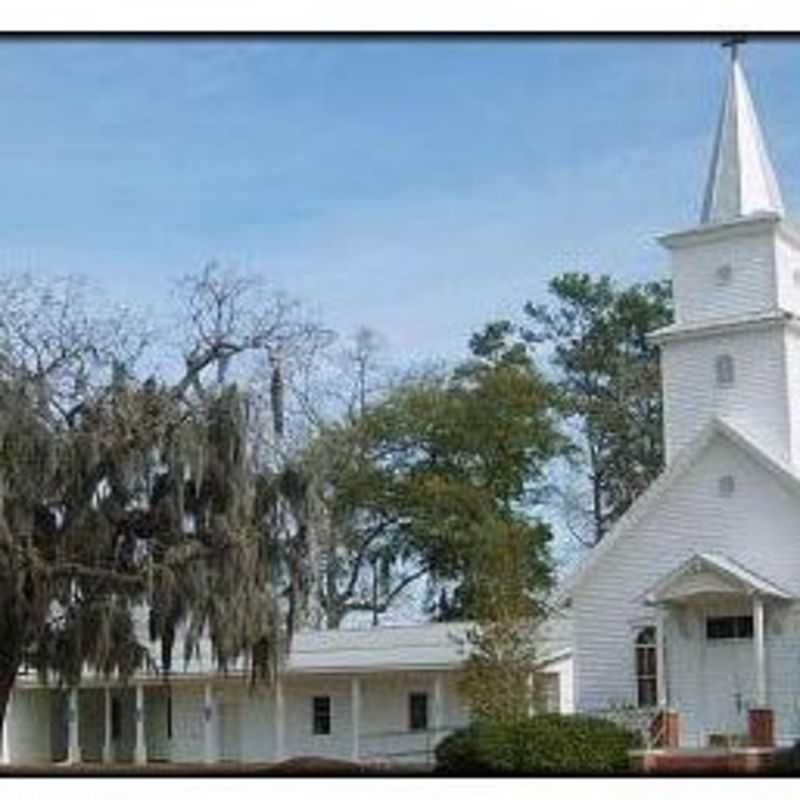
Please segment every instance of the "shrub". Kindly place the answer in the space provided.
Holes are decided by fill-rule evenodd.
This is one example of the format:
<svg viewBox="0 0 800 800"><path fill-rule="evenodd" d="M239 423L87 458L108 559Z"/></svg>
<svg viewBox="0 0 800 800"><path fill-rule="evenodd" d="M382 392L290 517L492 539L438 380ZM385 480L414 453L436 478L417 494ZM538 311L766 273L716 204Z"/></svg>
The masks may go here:
<svg viewBox="0 0 800 800"><path fill-rule="evenodd" d="M773 757L772 772L784 775L795 775L800 774L800 741L796 741L791 747L776 750Z"/></svg>
<svg viewBox="0 0 800 800"><path fill-rule="evenodd" d="M447 737L436 748L436 772L453 775L500 774L530 775L535 774L608 774L628 771L629 767L629 750L641 745L636 734L608 720L578 715L541 714L515 723L500 723L478 722Z"/></svg>

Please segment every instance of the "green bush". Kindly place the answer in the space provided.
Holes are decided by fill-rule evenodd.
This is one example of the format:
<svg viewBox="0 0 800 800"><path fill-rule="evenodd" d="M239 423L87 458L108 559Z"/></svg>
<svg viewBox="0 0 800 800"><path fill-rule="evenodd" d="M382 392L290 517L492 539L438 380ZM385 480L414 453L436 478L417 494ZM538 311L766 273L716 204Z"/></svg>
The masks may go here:
<svg viewBox="0 0 800 800"><path fill-rule="evenodd" d="M800 774L800 740L791 747L787 748L780 748L774 752L772 766L771 772L783 775L796 775Z"/></svg>
<svg viewBox="0 0 800 800"><path fill-rule="evenodd" d="M436 748L436 772L452 775L501 774L529 775L550 774L577 774L586 775L619 773L629 770L629 751L640 744L636 734L608 720L578 715L543 714L515 723L498 723L478 722L445 738Z"/></svg>

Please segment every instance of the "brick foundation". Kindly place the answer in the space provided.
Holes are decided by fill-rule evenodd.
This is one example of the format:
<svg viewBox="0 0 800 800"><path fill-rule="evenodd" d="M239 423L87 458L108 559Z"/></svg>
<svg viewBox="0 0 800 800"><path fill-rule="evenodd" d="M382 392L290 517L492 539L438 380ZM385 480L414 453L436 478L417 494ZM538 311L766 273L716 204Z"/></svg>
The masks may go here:
<svg viewBox="0 0 800 800"><path fill-rule="evenodd" d="M650 734L653 741L653 746L664 749L675 749L679 747L680 733L679 735L680 721L679 712L668 709L662 709L654 718L651 724Z"/></svg>
<svg viewBox="0 0 800 800"><path fill-rule="evenodd" d="M748 730L750 746L760 748L769 748L774 746L774 715L772 709L764 708L752 708L748 710Z"/></svg>
<svg viewBox="0 0 800 800"><path fill-rule="evenodd" d="M716 775L763 774L769 771L774 759L774 749L750 748L724 750L710 749L667 751L640 751L631 753L631 763L633 771L646 774L667 775L681 774L686 775Z"/></svg>

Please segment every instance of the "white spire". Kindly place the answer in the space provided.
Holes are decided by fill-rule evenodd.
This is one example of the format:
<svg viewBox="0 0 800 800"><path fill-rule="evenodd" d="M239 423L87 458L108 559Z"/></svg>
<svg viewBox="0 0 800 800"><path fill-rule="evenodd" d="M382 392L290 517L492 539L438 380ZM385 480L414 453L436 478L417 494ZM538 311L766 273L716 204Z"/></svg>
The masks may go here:
<svg viewBox="0 0 800 800"><path fill-rule="evenodd" d="M717 132L701 217L701 224L722 222L759 212L771 212L783 215L784 209L780 191L767 151L744 74L738 59L737 41L733 39L731 64L725 96Z"/></svg>

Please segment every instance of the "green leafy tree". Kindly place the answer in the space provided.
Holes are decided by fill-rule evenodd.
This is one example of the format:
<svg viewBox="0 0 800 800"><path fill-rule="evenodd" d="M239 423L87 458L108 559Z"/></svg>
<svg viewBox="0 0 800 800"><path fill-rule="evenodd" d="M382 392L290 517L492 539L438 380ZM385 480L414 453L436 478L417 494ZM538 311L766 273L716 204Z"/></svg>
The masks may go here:
<svg viewBox="0 0 800 800"><path fill-rule="evenodd" d="M600 541L614 523L658 475L663 466L662 405L658 348L646 337L648 333L673 321L670 282L652 282L620 288L607 276L597 278L581 273L565 273L550 281L551 303L535 305L527 302L521 336L535 351L549 354L554 371L560 406L569 423L591 488L587 511L591 532L589 545Z"/></svg>
<svg viewBox="0 0 800 800"><path fill-rule="evenodd" d="M441 619L463 616L471 584L465 578L469 570L470 533L488 520L527 528L530 548L538 567L528 577L537 586L548 573L547 546L550 531L529 516L542 497L546 465L566 444L556 429L551 393L522 346L502 347L490 329L474 337L470 345L474 356L450 373L439 371L402 381L355 416L350 415L323 429L307 455L308 472L315 475L328 512L328 528L336 545L326 552L323 583L328 626L340 624L343 614L359 610L382 614L413 582L426 578L432 593L440 595L434 614Z"/></svg>

